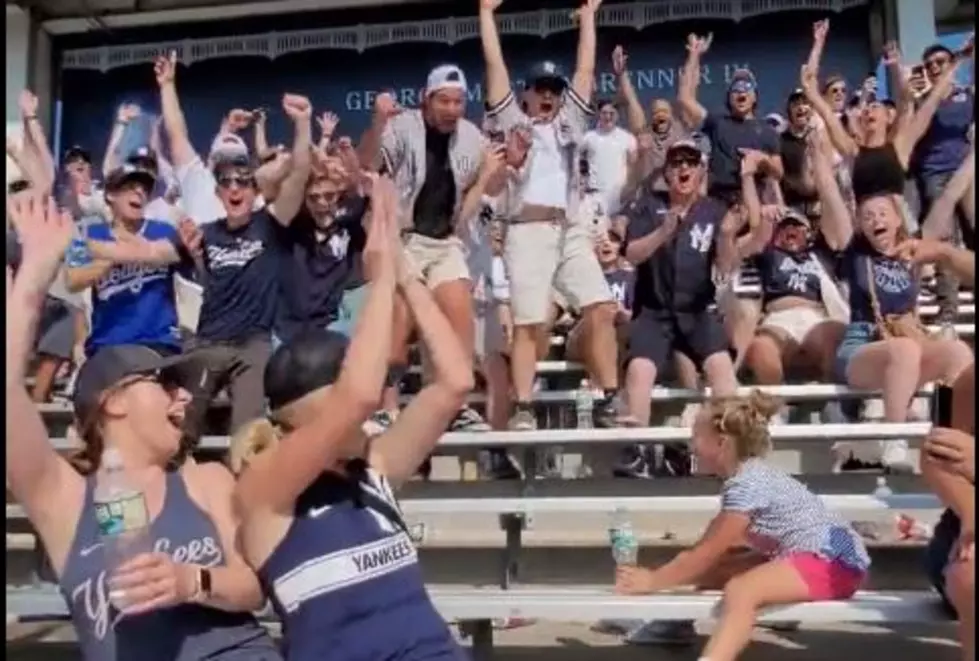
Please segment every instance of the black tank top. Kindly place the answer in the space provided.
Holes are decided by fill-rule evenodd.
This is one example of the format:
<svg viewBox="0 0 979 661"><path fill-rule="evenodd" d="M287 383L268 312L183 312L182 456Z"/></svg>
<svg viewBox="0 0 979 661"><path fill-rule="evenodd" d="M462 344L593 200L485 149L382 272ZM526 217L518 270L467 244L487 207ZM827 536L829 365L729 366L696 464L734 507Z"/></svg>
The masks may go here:
<svg viewBox="0 0 979 661"><path fill-rule="evenodd" d="M861 147L854 161L852 169L852 186L854 197L857 202L872 196L882 194L892 194L903 195L905 188L906 170L901 164L893 144L889 143L879 147Z"/></svg>

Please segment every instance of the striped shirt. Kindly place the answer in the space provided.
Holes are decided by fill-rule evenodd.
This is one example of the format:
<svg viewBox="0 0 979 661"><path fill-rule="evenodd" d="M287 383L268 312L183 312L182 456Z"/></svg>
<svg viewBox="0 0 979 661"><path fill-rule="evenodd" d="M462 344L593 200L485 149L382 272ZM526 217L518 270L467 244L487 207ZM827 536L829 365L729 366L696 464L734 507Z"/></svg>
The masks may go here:
<svg viewBox="0 0 979 661"><path fill-rule="evenodd" d="M576 197L575 193L578 189L577 163L581 146L593 112L586 101L569 86L563 94L561 107L553 120L546 123L534 122L518 106L514 95L511 91L498 103L487 110L486 116L494 125L495 130L508 132L518 127L527 127L533 132L533 141L519 181L511 185L511 210L518 211L534 183L546 178L561 181L566 189L563 208L569 209ZM551 155L548 151L551 145L556 145L558 152L557 158L561 176L555 177ZM544 133L552 131L553 137Z"/></svg>
<svg viewBox="0 0 979 661"><path fill-rule="evenodd" d="M862 573L870 567L870 558L862 541L847 521L838 514L828 510L824 503L803 484L791 476L759 458L752 458L745 461L735 475L725 481L721 494L723 511L741 513L750 518L747 539L754 549L770 557L779 558L798 553L812 553L831 561L837 561Z"/></svg>
<svg viewBox="0 0 979 661"><path fill-rule="evenodd" d="M405 229L410 229L412 224L412 210L426 178L426 127L421 109L411 109L403 112L389 121L382 136L381 151L384 166L393 179L400 198L401 226ZM449 150L450 165L455 180L456 200L455 207L457 212L467 189L476 181L483 155L483 140L479 130L471 121L460 119L455 132L450 139Z"/></svg>

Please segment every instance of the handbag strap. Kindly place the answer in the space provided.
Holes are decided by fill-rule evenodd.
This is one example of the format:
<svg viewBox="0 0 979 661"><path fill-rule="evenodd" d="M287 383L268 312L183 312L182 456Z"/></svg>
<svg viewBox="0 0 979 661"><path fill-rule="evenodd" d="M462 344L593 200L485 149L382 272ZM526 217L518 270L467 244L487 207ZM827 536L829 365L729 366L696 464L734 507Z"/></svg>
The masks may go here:
<svg viewBox="0 0 979 661"><path fill-rule="evenodd" d="M876 287L872 258L868 255L864 256L868 286L868 291L872 310L878 330L882 337L889 338L890 334L882 314Z"/></svg>

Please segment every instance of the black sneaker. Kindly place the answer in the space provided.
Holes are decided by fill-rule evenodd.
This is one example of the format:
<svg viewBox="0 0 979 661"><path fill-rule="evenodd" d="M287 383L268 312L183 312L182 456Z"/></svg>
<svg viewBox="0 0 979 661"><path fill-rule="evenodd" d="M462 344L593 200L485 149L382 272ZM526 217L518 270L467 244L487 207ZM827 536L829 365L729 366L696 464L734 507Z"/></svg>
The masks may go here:
<svg viewBox="0 0 979 661"><path fill-rule="evenodd" d="M607 398L596 401L594 405L592 414L593 422L595 428L615 428L619 426L618 413L614 400L611 398Z"/></svg>
<svg viewBox="0 0 979 661"><path fill-rule="evenodd" d="M635 445L624 449L621 456L618 464L614 467L612 472L614 477L622 478L645 479L650 477L649 467L645 451L642 445Z"/></svg>
<svg viewBox="0 0 979 661"><path fill-rule="evenodd" d="M474 410L468 406L464 406L453 420L449 428L449 432L487 432L491 430L490 425Z"/></svg>
<svg viewBox="0 0 979 661"><path fill-rule="evenodd" d="M512 459L506 451L501 449L489 449L486 465L486 474L489 479L496 480L512 480L521 478L521 473Z"/></svg>

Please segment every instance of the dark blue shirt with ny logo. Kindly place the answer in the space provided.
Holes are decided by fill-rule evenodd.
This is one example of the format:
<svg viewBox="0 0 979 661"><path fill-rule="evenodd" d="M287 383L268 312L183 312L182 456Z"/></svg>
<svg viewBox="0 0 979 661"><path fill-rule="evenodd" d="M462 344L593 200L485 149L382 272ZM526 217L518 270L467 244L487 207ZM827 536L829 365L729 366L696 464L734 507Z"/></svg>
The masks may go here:
<svg viewBox="0 0 979 661"><path fill-rule="evenodd" d="M849 299L851 310L851 322L876 322L872 295L876 296L882 315L898 315L913 311L916 305L919 291L917 275L908 263L888 257L876 251L861 238L856 238L845 251L841 263L842 276L849 284Z"/></svg>

